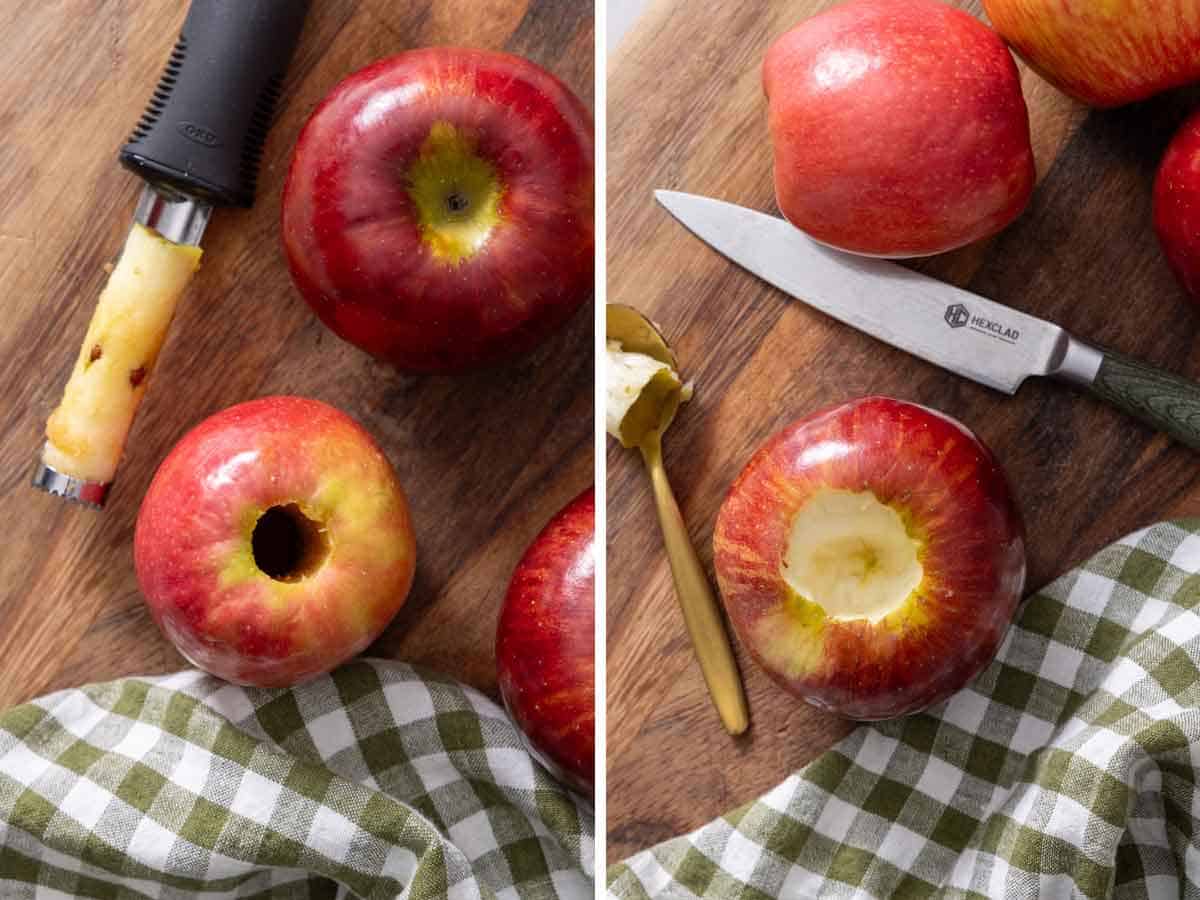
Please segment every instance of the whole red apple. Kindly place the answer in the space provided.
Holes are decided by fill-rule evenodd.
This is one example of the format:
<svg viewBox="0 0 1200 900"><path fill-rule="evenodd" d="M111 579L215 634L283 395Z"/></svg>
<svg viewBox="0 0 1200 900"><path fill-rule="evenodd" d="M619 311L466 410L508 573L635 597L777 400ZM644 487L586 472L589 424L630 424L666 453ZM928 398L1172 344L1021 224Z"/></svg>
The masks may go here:
<svg viewBox="0 0 1200 900"><path fill-rule="evenodd" d="M595 538L594 491L590 487L556 515L530 545L514 571L500 616L496 648L500 689L505 705L527 738L531 750L558 778L584 792L592 792L594 781L594 704Z"/></svg>
<svg viewBox="0 0 1200 900"><path fill-rule="evenodd" d="M996 29L1038 73L1072 97L1092 106L1112 107L1143 99L1168 89L1200 80L1200 9L1195 0L1033 0L984 0L983 6Z"/></svg>
<svg viewBox="0 0 1200 900"><path fill-rule="evenodd" d="M318 401L296 397L269 397L235 405L201 422L180 441L161 464L142 503L136 527L134 549L136 574L148 607L164 634L191 663L229 681L266 687L288 686L329 670L368 647L404 603L414 576L415 546L406 499L392 467L372 438L346 414Z"/></svg>
<svg viewBox="0 0 1200 900"><path fill-rule="evenodd" d="M994 656L1021 597L1025 570L1023 526L1001 470L989 451L961 424L929 409L892 399L872 397L837 406L794 423L774 436L755 454L731 488L719 512L714 538L716 574L726 609L741 642L774 679L813 704L854 719L873 720L913 713L957 691Z"/></svg>
<svg viewBox="0 0 1200 900"><path fill-rule="evenodd" d="M560 81L537 65L515 56L480 50L437 48L405 52L358 71L337 85L312 114L295 147L283 194L282 240L294 282L322 321L342 338L408 372L453 372L484 366L529 350L557 329L591 296L593 285L593 131L590 113Z"/></svg>
<svg viewBox="0 0 1200 900"><path fill-rule="evenodd" d="M1008 225L1026 206L1036 180L1028 117L1015 63L999 37L971 15L932 0L850 0L809 19L777 39L766 56L763 73L774 152L774 177L778 206L787 219L816 240L847 251L877 256L912 257L943 252L991 235Z"/></svg>
<svg viewBox="0 0 1200 900"><path fill-rule="evenodd" d="M1159 167L1154 188L1153 215L1155 229L1169 264L1192 298L1200 302L1200 111L1190 117L1172 140Z"/></svg>

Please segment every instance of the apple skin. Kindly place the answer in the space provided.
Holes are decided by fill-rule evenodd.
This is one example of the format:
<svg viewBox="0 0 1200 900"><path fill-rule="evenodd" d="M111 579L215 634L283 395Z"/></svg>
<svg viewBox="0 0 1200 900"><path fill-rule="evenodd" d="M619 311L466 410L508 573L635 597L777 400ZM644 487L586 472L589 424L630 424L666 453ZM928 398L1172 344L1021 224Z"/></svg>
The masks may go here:
<svg viewBox="0 0 1200 900"><path fill-rule="evenodd" d="M242 403L211 416L186 434L161 464L142 503L135 531L134 558L137 577L148 608L164 634L191 663L230 682L267 687L289 686L328 671L365 649L402 607L414 579L415 547L407 501L390 463L368 433L346 414L316 400L278 395ZM251 541L256 525L266 509L298 503L306 516L323 525L329 538L327 556L305 577L291 582L273 579L259 568Z"/></svg>
<svg viewBox="0 0 1200 900"><path fill-rule="evenodd" d="M480 50L432 48L403 53L366 67L340 82L314 111L297 141L283 192L281 237L294 283L321 320L340 337L407 372L448 373L484 367L526 352L560 328L593 293L593 124L587 109L559 80L535 64L515 56Z"/></svg>
<svg viewBox="0 0 1200 900"><path fill-rule="evenodd" d="M1094 107L1113 107L1144 99L1168 89L1200 80L1200 13L1194 0L1106 0L1102 3L1070 0L984 0L983 6L994 27L1034 70L1069 96Z"/></svg>
<svg viewBox="0 0 1200 900"><path fill-rule="evenodd" d="M1036 180L1029 121L1015 63L998 35L970 15L934 0L849 0L803 22L774 42L764 59L763 82L768 101L777 203L785 218L816 240L843 250L872 256L913 257L940 253L992 235L1011 223L1028 204Z"/></svg>
<svg viewBox="0 0 1200 900"><path fill-rule="evenodd" d="M558 777L584 794L593 792L595 728L594 720L595 524L594 488L589 487L556 515L530 545L513 573L499 620L496 649L500 690L507 709L526 737L531 750Z"/></svg>
<svg viewBox="0 0 1200 900"><path fill-rule="evenodd" d="M1170 143L1158 170L1153 194L1153 222L1163 251L1174 273L1193 299L1200 303L1200 113L1195 113L1185 123Z"/></svg>
<svg viewBox="0 0 1200 900"><path fill-rule="evenodd" d="M769 439L738 476L719 511L714 537L714 564L725 608L743 646L778 683L817 706L860 721L902 716L923 709L960 689L992 659L1020 601L1025 575L1024 530L1001 468L984 445L959 423L924 407L883 397L870 397L827 409L790 425ZM872 492L879 501L895 508L923 540L919 613L902 620L828 619L801 621L793 612L780 568L792 518L814 491L824 488ZM786 670L803 657L809 664Z"/></svg>

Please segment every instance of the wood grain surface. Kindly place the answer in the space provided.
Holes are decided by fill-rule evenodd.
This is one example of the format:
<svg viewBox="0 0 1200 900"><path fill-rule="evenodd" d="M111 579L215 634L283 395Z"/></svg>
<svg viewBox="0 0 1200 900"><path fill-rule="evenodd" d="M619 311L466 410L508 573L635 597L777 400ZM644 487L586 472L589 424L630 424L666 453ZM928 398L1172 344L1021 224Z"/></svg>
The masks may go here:
<svg viewBox="0 0 1200 900"><path fill-rule="evenodd" d="M456 378L418 378L398 374L327 332L292 288L278 238L279 194L292 144L309 111L344 75L380 57L422 45L457 44L500 48L529 57L556 73L591 106L594 62L592 4L586 0L318 0L313 6L266 149L255 209L217 212L208 230L202 268L185 296L134 430L108 507L102 514L65 504L28 487L47 415L57 402L106 273L128 230L139 184L117 165L116 152L141 114L182 23L187 3L162 0L53 0L38 4L0 3L0 276L5 304L0 323L0 517L7 533L0 547L0 708L58 688L130 674L166 672L186 665L156 630L141 601L132 566L131 540L138 504L159 461L189 427L224 407L254 397L284 392L315 397L344 409L374 434L398 470L412 506L418 541L418 575L408 603L370 653L428 665L495 694L494 629L509 575L527 543L557 509L593 480L591 314L587 309L534 354L504 369Z"/></svg>
<svg viewBox="0 0 1200 900"><path fill-rule="evenodd" d="M1014 399L960 379L827 319L733 266L687 233L651 200L654 187L691 191L774 212L769 141L759 78L762 55L775 37L829 3L805 0L711 4L695 0L656 0L611 58L608 79L608 300L640 306L662 325L697 393L664 439L666 466L704 563L711 569L711 529L725 491L757 445L783 425L828 404L870 394L890 395L935 407L965 422L991 446L1006 467L1029 530L1029 587L1039 586L1127 531L1163 518L1200 510L1199 457L1092 400L1054 383L1029 382ZM613 444L608 455L608 856L613 860L699 825L763 793L849 731L848 724L783 693L739 650L751 708L752 728L741 740L727 737L711 708L682 624L640 459ZM1168 272L1150 225L1151 182L1166 141L1200 94L1177 93L1129 109L1090 114L1023 69L1041 183L1028 211L994 240L918 264L931 274L1067 327L1082 336L1180 373L1200 375L1196 311ZM979 2L959 4L982 17Z"/></svg>

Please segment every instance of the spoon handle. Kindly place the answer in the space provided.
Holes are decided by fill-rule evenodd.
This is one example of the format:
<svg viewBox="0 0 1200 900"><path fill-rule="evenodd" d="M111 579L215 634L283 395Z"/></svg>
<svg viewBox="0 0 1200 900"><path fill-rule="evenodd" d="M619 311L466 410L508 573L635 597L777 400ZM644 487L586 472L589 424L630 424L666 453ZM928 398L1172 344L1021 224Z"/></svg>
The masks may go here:
<svg viewBox="0 0 1200 900"><path fill-rule="evenodd" d="M641 451L651 479L657 511L677 594L688 630L708 689L724 726L730 734L737 735L745 731L749 725L746 699L730 643L709 582L693 547L662 463L661 445L655 436L642 443Z"/></svg>

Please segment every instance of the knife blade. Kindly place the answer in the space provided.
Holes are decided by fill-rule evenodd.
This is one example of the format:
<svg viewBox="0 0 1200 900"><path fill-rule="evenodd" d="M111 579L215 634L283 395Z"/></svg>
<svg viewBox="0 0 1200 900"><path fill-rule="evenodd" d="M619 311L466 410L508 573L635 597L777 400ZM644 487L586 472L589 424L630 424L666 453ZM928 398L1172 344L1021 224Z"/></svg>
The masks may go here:
<svg viewBox="0 0 1200 900"><path fill-rule="evenodd" d="M1079 339L1057 325L888 261L848 254L817 243L783 219L720 200L681 192L658 190L654 198L685 227L718 252L783 292L870 336L971 380L1012 395L1028 377L1050 377L1083 389L1194 449L1200 449L1200 384Z"/></svg>

